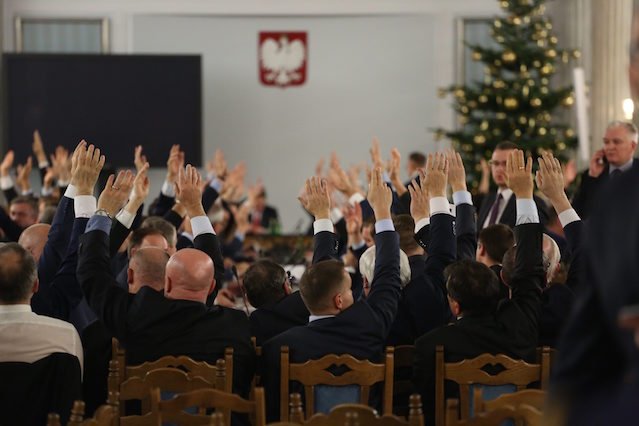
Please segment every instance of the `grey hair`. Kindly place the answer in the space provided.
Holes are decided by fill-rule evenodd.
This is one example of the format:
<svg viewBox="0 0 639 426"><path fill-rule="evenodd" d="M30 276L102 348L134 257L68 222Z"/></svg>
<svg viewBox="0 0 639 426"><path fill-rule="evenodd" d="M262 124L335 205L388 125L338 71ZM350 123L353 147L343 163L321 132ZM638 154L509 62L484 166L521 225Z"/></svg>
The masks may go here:
<svg viewBox="0 0 639 426"><path fill-rule="evenodd" d="M370 246L360 258L359 265L360 272L369 284L372 283L374 276L375 263L376 255L375 246ZM408 257L404 251L400 249L400 277L402 289L411 279L411 271Z"/></svg>
<svg viewBox="0 0 639 426"><path fill-rule="evenodd" d="M561 253L559 247L553 238L546 234L543 234L544 247L542 255L542 259L544 270L546 273L546 279L547 283L550 283L554 277L558 267L561 260Z"/></svg>
<svg viewBox="0 0 639 426"><path fill-rule="evenodd" d="M633 123L625 121L619 120L614 120L609 123L606 128L607 129L619 127L624 128L629 136L630 136L631 140L637 142L639 135L639 131Z"/></svg>

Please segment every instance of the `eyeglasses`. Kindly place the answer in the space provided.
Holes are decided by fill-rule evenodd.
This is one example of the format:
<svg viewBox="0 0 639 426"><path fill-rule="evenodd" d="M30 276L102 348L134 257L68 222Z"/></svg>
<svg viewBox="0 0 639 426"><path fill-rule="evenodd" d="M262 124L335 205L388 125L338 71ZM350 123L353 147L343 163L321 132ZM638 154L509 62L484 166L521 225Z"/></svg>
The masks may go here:
<svg viewBox="0 0 639 426"><path fill-rule="evenodd" d="M507 163L507 161L499 161L489 160L488 164L492 167L506 167Z"/></svg>

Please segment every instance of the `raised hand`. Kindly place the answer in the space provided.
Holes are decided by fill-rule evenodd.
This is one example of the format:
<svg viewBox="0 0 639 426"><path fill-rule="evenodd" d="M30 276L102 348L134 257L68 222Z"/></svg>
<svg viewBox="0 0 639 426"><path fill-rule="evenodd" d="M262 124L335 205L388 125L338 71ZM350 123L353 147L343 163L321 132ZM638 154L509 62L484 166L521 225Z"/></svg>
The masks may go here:
<svg viewBox="0 0 639 426"><path fill-rule="evenodd" d="M392 191L384 181L381 167L377 167L372 171L367 198L374 212L377 221L384 219L390 219L391 217L390 209L392 201Z"/></svg>
<svg viewBox="0 0 639 426"><path fill-rule="evenodd" d="M202 194L201 183L202 179L197 169L189 164L185 168L178 171L178 175L176 183L176 198L186 209L187 215L191 217L204 216L205 214L202 204Z"/></svg>
<svg viewBox="0 0 639 426"><path fill-rule="evenodd" d="M466 175L464 166L463 162L459 153L453 150L449 150L446 155L448 162L449 166L448 175L448 180L451 186L453 192L463 191L467 191L466 179Z"/></svg>
<svg viewBox="0 0 639 426"><path fill-rule="evenodd" d="M371 160L373 164L373 167L383 167L383 161L381 156L380 145L379 140L375 136L372 141L371 148L370 147Z"/></svg>
<svg viewBox="0 0 639 426"><path fill-rule="evenodd" d="M119 210L123 207L130 194L133 185L134 175L129 169L125 171L120 171L116 178L112 173L108 178L106 185L99 197L97 204L98 210L104 210L108 213L110 217L114 217Z"/></svg>
<svg viewBox="0 0 639 426"><path fill-rule="evenodd" d="M249 221L249 216L251 208L250 203L244 203L240 206L232 205L231 204L230 209L235 221L236 225L236 232L244 235L250 231L251 225Z"/></svg>
<svg viewBox="0 0 639 426"><path fill-rule="evenodd" d="M129 203L133 202L140 203L135 209L135 212L141 203L142 204L148 195L150 188L150 182L148 177L149 163L145 162L138 171L133 181L133 186L129 200Z"/></svg>
<svg viewBox="0 0 639 426"><path fill-rule="evenodd" d="M389 162L389 167L388 169L391 182L395 188L399 196L403 195L407 190L400 177L401 161L401 154L397 148L393 148L391 151L391 159Z"/></svg>
<svg viewBox="0 0 639 426"><path fill-rule="evenodd" d="M355 187L352 183L350 178L348 175L338 164L338 168L330 168L328 175L328 179L331 185L333 185L336 189L344 194L348 197L352 196L356 192Z"/></svg>
<svg viewBox="0 0 639 426"><path fill-rule="evenodd" d="M57 176L56 177L55 169L52 167L48 167L43 179L43 184L45 188L51 188L53 185L53 183Z"/></svg>
<svg viewBox="0 0 639 426"><path fill-rule="evenodd" d="M227 175L227 163L225 159L223 151L220 149L216 149L213 157L207 164L207 172L221 180L225 179Z"/></svg>
<svg viewBox="0 0 639 426"><path fill-rule="evenodd" d="M136 173L140 175L140 171L145 167L145 164L148 164L146 156L142 154L143 148L141 145L139 145L135 147L134 154L134 162L136 169Z"/></svg>
<svg viewBox="0 0 639 426"><path fill-rule="evenodd" d="M16 184L23 192L30 190L30 180L29 180L32 169L32 158L30 155L24 165L18 165L17 168L16 180Z"/></svg>
<svg viewBox="0 0 639 426"><path fill-rule="evenodd" d="M348 236L354 236L359 238L355 238L356 242L361 241L361 230L363 222L361 207L359 203L354 203L356 204L352 206L346 205L343 210L344 217L346 224L346 228Z"/></svg>
<svg viewBox="0 0 639 426"><path fill-rule="evenodd" d="M42 140L38 130L33 131L33 137L32 150L37 159L38 163L46 162L47 160L46 154L44 149Z"/></svg>
<svg viewBox="0 0 639 426"><path fill-rule="evenodd" d="M535 181L538 188L549 200L558 213L571 208L570 203L564 189L564 174L559 160L553 156L550 152L546 152L538 159L539 169L536 173Z"/></svg>
<svg viewBox="0 0 639 426"><path fill-rule="evenodd" d="M407 187L411 197L410 213L416 224L419 220L430 217L430 198L428 192L426 180L427 179L423 169L419 169L420 183L415 178L410 185Z"/></svg>
<svg viewBox="0 0 639 426"><path fill-rule="evenodd" d="M577 166L575 160L571 159L562 167L563 171L564 179L564 188L569 187L576 178L578 174Z"/></svg>
<svg viewBox="0 0 639 426"><path fill-rule="evenodd" d="M524 199L533 199L532 158L524 159L524 152L521 150L514 150L509 153L506 168L506 179L507 185L513 192L517 198Z"/></svg>
<svg viewBox="0 0 639 426"><path fill-rule="evenodd" d="M105 156L100 154L100 150L91 145L87 146L86 142L82 140L75 149L72 159L71 181L70 183L76 187L79 195L92 195L94 187L105 161Z"/></svg>
<svg viewBox="0 0 639 426"><path fill-rule="evenodd" d="M302 205L310 214L314 216L316 220L323 219L328 219L330 216L330 198L327 183L325 180L318 177L312 177L306 180L305 189L304 193L298 198Z"/></svg>
<svg viewBox="0 0 639 426"><path fill-rule="evenodd" d="M446 197L446 191L449 167L448 160L444 153L437 153L428 155L426 166L426 188L430 197L432 198L437 197Z"/></svg>
<svg viewBox="0 0 639 426"><path fill-rule="evenodd" d="M9 176L10 171L13 165L15 156L13 150L9 150L5 155L1 163L0 164L0 175L3 176Z"/></svg>
<svg viewBox="0 0 639 426"><path fill-rule="evenodd" d="M481 174L481 179L479 184L478 191L481 194L487 194L490 190L490 181L491 173L490 166L485 158L482 157L480 160Z"/></svg>
<svg viewBox="0 0 639 426"><path fill-rule="evenodd" d="M594 178L598 177L602 174L605 169L605 153L604 148L596 151L593 155L590 160L589 167L589 173L588 171L589 176Z"/></svg>
<svg viewBox="0 0 639 426"><path fill-rule="evenodd" d="M56 177L60 182L66 182L67 185L71 178L72 159L69 158L69 153L67 149L61 146L57 146L54 152L50 156L51 162L51 166Z"/></svg>
<svg viewBox="0 0 639 426"><path fill-rule="evenodd" d="M167 162L167 172L166 181L170 184L175 183L178 176L179 171L184 167L184 152L180 150L180 145L172 145Z"/></svg>

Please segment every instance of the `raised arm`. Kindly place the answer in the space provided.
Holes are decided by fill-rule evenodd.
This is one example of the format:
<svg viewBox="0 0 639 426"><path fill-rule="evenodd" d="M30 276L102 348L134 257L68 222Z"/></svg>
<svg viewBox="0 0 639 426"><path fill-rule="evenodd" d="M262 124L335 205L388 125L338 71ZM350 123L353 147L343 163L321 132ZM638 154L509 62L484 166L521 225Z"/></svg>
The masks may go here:
<svg viewBox="0 0 639 426"><path fill-rule="evenodd" d="M410 198L410 213L415 223L415 241L428 253L429 249L430 233L430 200L426 183L426 179L424 170L419 169L419 179L416 177L408 187Z"/></svg>
<svg viewBox="0 0 639 426"><path fill-rule="evenodd" d="M453 199L456 211L455 226L455 231L457 242L457 259L460 260L464 259L475 260L477 245L477 230L475 212L472 201L472 196L467 190L465 169L460 154L450 149L447 153L449 165L448 178L453 194Z"/></svg>
<svg viewBox="0 0 639 426"><path fill-rule="evenodd" d="M298 198L305 210L309 212L315 219L313 226L314 230L314 250L312 263L314 264L320 261L337 258L338 244L334 231L333 225L330 219L330 198L326 181L318 177L313 177L306 180L304 193Z"/></svg>

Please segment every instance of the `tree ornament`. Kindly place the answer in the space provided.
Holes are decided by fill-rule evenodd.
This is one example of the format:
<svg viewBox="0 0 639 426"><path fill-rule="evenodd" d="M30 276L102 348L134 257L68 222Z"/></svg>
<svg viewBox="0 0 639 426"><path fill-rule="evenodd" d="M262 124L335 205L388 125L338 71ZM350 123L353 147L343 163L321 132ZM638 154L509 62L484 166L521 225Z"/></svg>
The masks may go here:
<svg viewBox="0 0 639 426"><path fill-rule="evenodd" d="M530 89L529 86L525 85L524 85L522 89L522 96L526 98L529 96Z"/></svg>
<svg viewBox="0 0 639 426"><path fill-rule="evenodd" d="M500 137L502 133L500 129L499 128L495 128L492 132L495 137Z"/></svg>
<svg viewBox="0 0 639 426"><path fill-rule="evenodd" d="M546 63L540 70L540 72L544 75L548 75L553 73L554 69L554 68L551 63Z"/></svg>
<svg viewBox="0 0 639 426"><path fill-rule="evenodd" d="M542 86L540 89L540 93L544 95L547 95L549 92L549 90L547 86Z"/></svg>
<svg viewBox="0 0 639 426"><path fill-rule="evenodd" d="M473 141L477 144L483 144L487 141L486 140L485 136L479 134L474 136Z"/></svg>
<svg viewBox="0 0 639 426"><path fill-rule="evenodd" d="M571 128L569 128L565 130L565 135L567 138L571 138L575 137L575 133L573 129Z"/></svg>
<svg viewBox="0 0 639 426"><path fill-rule="evenodd" d="M549 39L550 44L555 45L558 43L558 38L555 36L551 36Z"/></svg>
<svg viewBox="0 0 639 426"><path fill-rule="evenodd" d="M552 30L553 26L551 22L549 21L548 20L545 24L545 28L548 30Z"/></svg>
<svg viewBox="0 0 639 426"><path fill-rule="evenodd" d="M543 120L546 122L550 122L552 117L551 117L550 113L546 112L545 112L543 116Z"/></svg>
<svg viewBox="0 0 639 426"><path fill-rule="evenodd" d="M512 21L514 25L518 26L522 24L522 22L521 18L520 18L516 16L516 17L513 18Z"/></svg>
<svg viewBox="0 0 639 426"><path fill-rule="evenodd" d="M542 103L541 99L539 98L533 98L530 102L531 106L532 106L536 108L541 107Z"/></svg>
<svg viewBox="0 0 639 426"><path fill-rule="evenodd" d="M517 55L511 50L507 50L502 53L501 57L505 64L506 63L512 63L516 61L517 59Z"/></svg>
<svg viewBox="0 0 639 426"><path fill-rule="evenodd" d="M499 36L495 37L495 40L499 43L503 43L505 42L505 38L502 36Z"/></svg>
<svg viewBox="0 0 639 426"><path fill-rule="evenodd" d="M573 58L578 59L581 57L581 52L579 50L575 50L572 52Z"/></svg>
<svg viewBox="0 0 639 426"><path fill-rule="evenodd" d="M480 130L484 131L488 130L489 126L489 124L487 120L482 120L482 121L479 127L480 127Z"/></svg>
<svg viewBox="0 0 639 426"><path fill-rule="evenodd" d="M465 97L465 91L462 89L456 89L454 92L454 96L459 99Z"/></svg>
<svg viewBox="0 0 639 426"><path fill-rule="evenodd" d="M519 104L517 99L513 97L508 97L504 99L504 106L508 109L515 109L517 108Z"/></svg>
<svg viewBox="0 0 639 426"><path fill-rule="evenodd" d="M528 120L527 120L526 116L522 115L518 118L519 123L523 125L527 123Z"/></svg>
<svg viewBox="0 0 639 426"><path fill-rule="evenodd" d="M440 129L439 129L435 131L434 137L435 141L440 141L444 136L444 131L443 131Z"/></svg>
<svg viewBox="0 0 639 426"><path fill-rule="evenodd" d="M438 88L438 97L441 98L445 98L448 93L448 89L444 88Z"/></svg>
<svg viewBox="0 0 639 426"><path fill-rule="evenodd" d="M506 86L504 81L502 80L497 79L493 81L493 87L496 89L502 89Z"/></svg>
<svg viewBox="0 0 639 426"><path fill-rule="evenodd" d="M546 47L546 40L542 39L538 39L540 40L537 40L537 46L542 48L545 47Z"/></svg>
<svg viewBox="0 0 639 426"><path fill-rule="evenodd" d="M545 55L549 58L555 58L557 55L557 51L554 49L548 49L545 53Z"/></svg>
<svg viewBox="0 0 639 426"><path fill-rule="evenodd" d="M534 118L530 118L528 121L528 125L530 128L534 128L536 123L535 119Z"/></svg>
<svg viewBox="0 0 639 426"><path fill-rule="evenodd" d="M473 109L477 107L478 106L476 101L472 100L470 101L469 101L467 105L468 105L469 108Z"/></svg>
<svg viewBox="0 0 639 426"><path fill-rule="evenodd" d="M462 125L462 126L467 124L469 120L468 117L461 115L460 115L458 119L459 124Z"/></svg>
<svg viewBox="0 0 639 426"><path fill-rule="evenodd" d="M545 77L543 77L540 79L540 83L544 86L548 86L549 84L549 79Z"/></svg>
<svg viewBox="0 0 639 426"><path fill-rule="evenodd" d="M471 56L473 61L481 61L482 59L482 54L480 51L474 50L476 51L473 51Z"/></svg>
<svg viewBox="0 0 639 426"><path fill-rule="evenodd" d="M488 97L485 95L480 95L478 98L479 103L484 104L488 102Z"/></svg>
<svg viewBox="0 0 639 426"><path fill-rule="evenodd" d="M520 129L516 129L513 133L515 137L520 138L522 135L522 133Z"/></svg>
<svg viewBox="0 0 639 426"><path fill-rule="evenodd" d="M460 109L461 113L465 115L467 115L469 112L469 108L466 106L462 106Z"/></svg>
<svg viewBox="0 0 639 426"><path fill-rule="evenodd" d="M570 57L569 53L564 51L563 53L562 51L561 58L562 62L565 63L565 64L569 62Z"/></svg>
<svg viewBox="0 0 639 426"><path fill-rule="evenodd" d="M498 96L500 95L496 96L495 100L496 100L497 105L501 105L503 104L503 100L502 96Z"/></svg>
<svg viewBox="0 0 639 426"><path fill-rule="evenodd" d="M506 0L502 0L500 3L501 8L505 10L509 10L508 9L510 5L510 2Z"/></svg>
<svg viewBox="0 0 639 426"><path fill-rule="evenodd" d="M497 28L501 28L502 26L502 22L500 21L502 20L496 19L493 24L494 27Z"/></svg>
<svg viewBox="0 0 639 426"><path fill-rule="evenodd" d="M538 68L542 67L541 66L541 62L539 60L535 60L534 62L533 60L533 67Z"/></svg>
<svg viewBox="0 0 639 426"><path fill-rule="evenodd" d="M565 107L571 107L574 103L574 98L572 94L570 94L562 100L562 105Z"/></svg>
<svg viewBox="0 0 639 426"><path fill-rule="evenodd" d="M558 150L562 151L566 149L566 144L563 142L559 142L557 145Z"/></svg>
<svg viewBox="0 0 639 426"><path fill-rule="evenodd" d="M540 127L538 130L538 134L541 136L542 136L546 135L547 131L548 130L544 127Z"/></svg>
<svg viewBox="0 0 639 426"><path fill-rule="evenodd" d="M497 67L501 67L502 63L501 60L497 59L494 61L494 65Z"/></svg>
<svg viewBox="0 0 639 426"><path fill-rule="evenodd" d="M504 112L499 112L495 114L495 117L499 120L504 120L508 117L507 116Z"/></svg>

